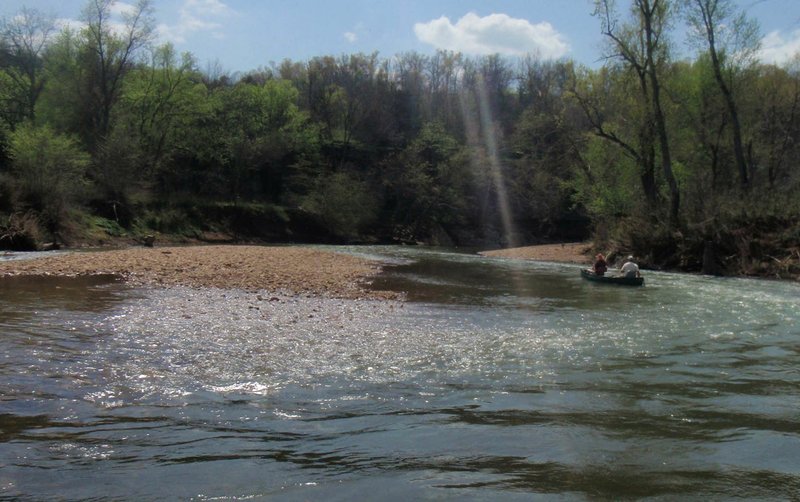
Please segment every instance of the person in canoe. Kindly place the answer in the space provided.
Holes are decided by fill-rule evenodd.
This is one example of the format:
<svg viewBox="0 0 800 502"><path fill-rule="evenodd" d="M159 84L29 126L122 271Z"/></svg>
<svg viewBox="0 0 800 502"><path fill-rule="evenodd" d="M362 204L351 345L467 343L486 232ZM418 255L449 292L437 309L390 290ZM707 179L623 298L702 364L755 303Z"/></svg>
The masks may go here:
<svg viewBox="0 0 800 502"><path fill-rule="evenodd" d="M599 276L603 276L608 269L608 265L602 253L598 253L594 264L591 270L595 275Z"/></svg>
<svg viewBox="0 0 800 502"><path fill-rule="evenodd" d="M626 262L620 267L620 274L625 277L632 278L641 276L640 271L638 265L634 262L634 258L632 255L628 255Z"/></svg>

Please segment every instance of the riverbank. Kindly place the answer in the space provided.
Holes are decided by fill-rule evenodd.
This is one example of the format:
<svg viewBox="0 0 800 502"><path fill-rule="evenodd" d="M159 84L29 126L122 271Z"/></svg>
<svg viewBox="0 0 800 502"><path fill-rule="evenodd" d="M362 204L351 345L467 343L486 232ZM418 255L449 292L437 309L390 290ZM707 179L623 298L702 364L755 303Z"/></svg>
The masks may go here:
<svg viewBox="0 0 800 502"><path fill-rule="evenodd" d="M0 262L0 276L41 275L75 276L108 274L118 276L135 285L209 287L231 289L260 290L283 293L338 298L395 298L392 293L373 291L368 288L369 280L382 269L379 263L340 253L297 246L256 246L212 245L179 247L141 247L112 250L67 252L33 259Z"/></svg>
<svg viewBox="0 0 800 502"><path fill-rule="evenodd" d="M591 262L591 243L585 242L573 242L567 243L537 245L480 252L481 256L556 262L582 264Z"/></svg>

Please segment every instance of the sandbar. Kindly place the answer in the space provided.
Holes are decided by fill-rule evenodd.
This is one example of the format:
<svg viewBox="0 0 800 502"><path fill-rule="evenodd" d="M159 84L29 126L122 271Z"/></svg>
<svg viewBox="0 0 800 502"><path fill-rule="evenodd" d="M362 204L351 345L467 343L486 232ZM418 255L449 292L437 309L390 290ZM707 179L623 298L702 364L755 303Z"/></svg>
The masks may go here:
<svg viewBox="0 0 800 502"><path fill-rule="evenodd" d="M480 252L483 256L553 262L582 264L590 262L591 243L585 242L574 242L570 243L545 244Z"/></svg>
<svg viewBox="0 0 800 502"><path fill-rule="evenodd" d="M381 263L338 252L299 246L215 245L203 246L169 247L135 247L113 250L64 252L28 260L12 260L0 262L0 276L41 275L71 276L94 275L115 275L134 285L151 286L180 286L272 291L281 293L338 298L397 298L396 294L368 289L370 281L381 269Z"/></svg>

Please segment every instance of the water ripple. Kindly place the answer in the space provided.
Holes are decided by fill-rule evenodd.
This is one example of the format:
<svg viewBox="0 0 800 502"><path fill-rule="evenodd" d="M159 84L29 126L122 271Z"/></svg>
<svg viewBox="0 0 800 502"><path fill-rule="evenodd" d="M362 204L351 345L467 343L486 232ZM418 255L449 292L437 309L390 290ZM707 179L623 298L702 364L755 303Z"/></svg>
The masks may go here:
<svg viewBox="0 0 800 502"><path fill-rule="evenodd" d="M0 291L0 499L183 499L214 500L356 498L369 494L398 499L452 498L677 499L791 499L798 491L800 352L797 343L800 288L788 282L716 279L650 272L644 289L607 288L584 283L569 266L496 260L440 251L370 248L367 254L390 254L396 265L385 274L383 286L416 288L408 303L328 300L253 292L206 289L134 290L115 283L18 282Z"/></svg>

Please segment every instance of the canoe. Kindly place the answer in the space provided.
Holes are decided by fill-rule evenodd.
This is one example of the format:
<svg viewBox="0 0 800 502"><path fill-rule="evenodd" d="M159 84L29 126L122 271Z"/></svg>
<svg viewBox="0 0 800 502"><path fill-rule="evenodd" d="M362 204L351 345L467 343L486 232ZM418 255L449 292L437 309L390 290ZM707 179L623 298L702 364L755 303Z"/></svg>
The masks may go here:
<svg viewBox="0 0 800 502"><path fill-rule="evenodd" d="M590 281L603 283L633 286L642 286L644 283L644 277L638 277L608 276L610 275L599 276L586 269L581 269L581 277Z"/></svg>

